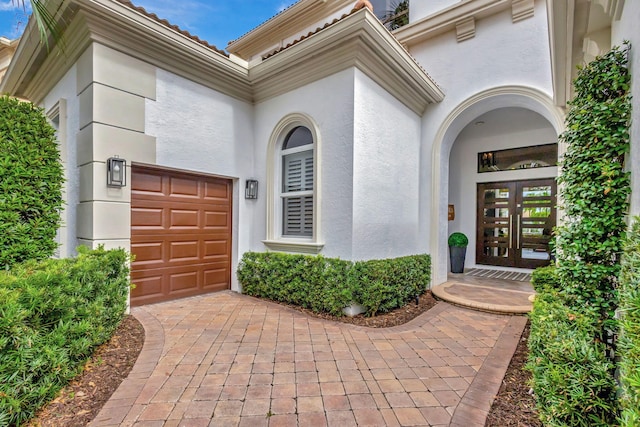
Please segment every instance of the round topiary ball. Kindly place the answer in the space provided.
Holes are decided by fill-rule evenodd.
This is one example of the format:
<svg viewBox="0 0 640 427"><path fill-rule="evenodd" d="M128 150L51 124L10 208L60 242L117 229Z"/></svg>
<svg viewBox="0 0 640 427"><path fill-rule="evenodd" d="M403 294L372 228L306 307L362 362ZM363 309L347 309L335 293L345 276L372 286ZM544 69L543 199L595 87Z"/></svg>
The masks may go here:
<svg viewBox="0 0 640 427"><path fill-rule="evenodd" d="M454 232L449 236L448 241L448 245L452 247L465 247L467 246L469 242L467 237L464 233L458 232Z"/></svg>

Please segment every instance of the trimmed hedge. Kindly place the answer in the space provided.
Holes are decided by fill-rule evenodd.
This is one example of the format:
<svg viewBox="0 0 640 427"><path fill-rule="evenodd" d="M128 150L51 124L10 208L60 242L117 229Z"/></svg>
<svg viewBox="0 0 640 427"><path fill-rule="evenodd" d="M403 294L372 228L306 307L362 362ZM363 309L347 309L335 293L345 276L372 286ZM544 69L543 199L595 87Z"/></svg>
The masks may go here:
<svg viewBox="0 0 640 427"><path fill-rule="evenodd" d="M33 416L40 407L52 399L63 386L78 373L95 348L109 339L125 313L129 284L128 256L124 250L106 251L102 248L92 251L83 247L78 247L79 256L74 259L52 259L18 265L11 271L0 273L0 425L19 425Z"/></svg>
<svg viewBox="0 0 640 427"><path fill-rule="evenodd" d="M301 306L316 312L325 312L335 315L342 315L342 309L354 302L365 306L367 316L389 311L402 306L425 292L430 279L430 257L426 255L409 256L392 259L352 262L334 258L269 252L265 253L246 252L236 272L246 294Z"/></svg>
<svg viewBox="0 0 640 427"><path fill-rule="evenodd" d="M0 268L6 269L17 263L33 259L44 259L53 255L57 245L55 237L60 224L60 212L63 207L62 194L63 172L54 129L48 122L43 110L28 102L25 102L3 95L0 99L0 186Z"/></svg>
<svg viewBox="0 0 640 427"><path fill-rule="evenodd" d="M619 313L621 318L620 323L621 327L618 348L620 359L619 365L620 371L620 380L622 389L621 398L622 413L620 425L630 427L640 425L640 272L640 217L636 217L625 242L625 247L622 264Z"/></svg>
<svg viewBox="0 0 640 427"><path fill-rule="evenodd" d="M541 267L536 269L532 272L531 281L533 287L536 292L540 293L548 291L560 290L560 280L558 274L556 265L549 265L551 266Z"/></svg>
<svg viewBox="0 0 640 427"><path fill-rule="evenodd" d="M614 367L605 354L605 346L592 338L599 332L601 325L596 311L587 312L570 308L563 304L557 293L552 291L545 291L537 295L531 315L531 330L528 344L530 353L527 367L532 373L532 384L536 399L538 413L545 426L609 426L615 424L615 413L617 406L615 395L616 384L611 373Z"/></svg>

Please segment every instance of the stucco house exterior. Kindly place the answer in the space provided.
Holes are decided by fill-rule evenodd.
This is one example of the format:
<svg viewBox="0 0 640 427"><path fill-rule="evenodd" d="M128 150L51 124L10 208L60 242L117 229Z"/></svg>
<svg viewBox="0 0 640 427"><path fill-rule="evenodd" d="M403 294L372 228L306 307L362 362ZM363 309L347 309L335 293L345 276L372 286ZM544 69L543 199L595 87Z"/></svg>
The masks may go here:
<svg viewBox="0 0 640 427"><path fill-rule="evenodd" d="M557 159L564 149L558 145L576 66L630 39L630 65L633 76L634 118L640 110L639 32L633 26L640 21L640 2L617 0L410 0L407 24L391 31L380 21L394 1L373 0L374 11L354 8L355 0L301 0L220 50L125 0L53 0L48 3L64 30L65 48L43 46L33 22L28 25L0 87L0 91L41 104L57 128L66 175L64 225L59 232L60 256L71 255L78 244L125 248L134 252L132 304L137 305L224 289L241 290L234 273L243 252L271 250L314 254L356 260L429 253L433 262L432 286L446 281L448 268L447 235L460 230L470 237L466 265L520 271L547 262L550 231L555 222ZM640 213L640 120L632 124L632 214ZM123 186L107 186L107 164L110 157L126 160L126 181Z"/></svg>

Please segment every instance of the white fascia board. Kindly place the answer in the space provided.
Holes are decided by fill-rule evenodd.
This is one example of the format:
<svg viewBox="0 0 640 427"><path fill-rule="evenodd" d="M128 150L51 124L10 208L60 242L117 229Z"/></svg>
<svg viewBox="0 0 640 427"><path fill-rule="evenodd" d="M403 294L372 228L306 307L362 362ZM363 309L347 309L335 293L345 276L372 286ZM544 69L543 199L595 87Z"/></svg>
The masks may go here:
<svg viewBox="0 0 640 427"><path fill-rule="evenodd" d="M249 76L254 86L255 101L259 102L287 92L351 67L357 67L417 114L422 115L428 104L438 102L444 98L444 94L438 86L368 9L364 9L298 43L266 59L249 70Z"/></svg>
<svg viewBox="0 0 640 427"><path fill-rule="evenodd" d="M410 24L404 26L394 32L394 36L404 45L410 46L446 32L455 30L457 23L463 20L471 18L479 19L511 8L511 0L466 0L458 3Z"/></svg>

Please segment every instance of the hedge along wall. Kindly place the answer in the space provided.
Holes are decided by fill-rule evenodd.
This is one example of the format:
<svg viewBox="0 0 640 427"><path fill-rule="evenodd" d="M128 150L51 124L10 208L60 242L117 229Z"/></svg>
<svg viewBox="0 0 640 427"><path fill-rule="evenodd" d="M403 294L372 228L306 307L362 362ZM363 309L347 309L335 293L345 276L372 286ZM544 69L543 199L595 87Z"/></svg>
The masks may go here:
<svg viewBox="0 0 640 427"><path fill-rule="evenodd" d="M32 259L43 259L52 255L57 247L55 236L60 224L60 211L62 207L62 196L63 172L54 130L47 120L42 110L30 103L3 96L0 101L0 268L8 268L14 264Z"/></svg>
<svg viewBox="0 0 640 427"><path fill-rule="evenodd" d="M237 270L239 280L243 287L243 293L308 308L316 312L326 312L335 315L342 315L342 309L355 302L364 306L368 316L392 310L405 304L420 295L427 289L430 279L430 257L426 255L409 256L392 259L354 262L320 256L310 256L270 252L264 253L246 252Z"/></svg>
<svg viewBox="0 0 640 427"><path fill-rule="evenodd" d="M636 217L628 234L622 259L622 268L620 284L620 302L619 311L621 319L618 352L620 356L620 382L622 387L621 400L622 412L621 425L627 427L640 426L640 217Z"/></svg>
<svg viewBox="0 0 640 427"><path fill-rule="evenodd" d="M92 251L80 246L78 258L30 262L17 266L11 271L0 272L0 425L19 425L33 416L40 407L52 399L63 386L78 373L95 348L109 339L125 313L129 286L128 255L122 250L106 251L102 248Z"/></svg>

